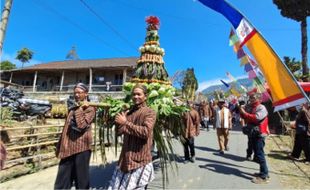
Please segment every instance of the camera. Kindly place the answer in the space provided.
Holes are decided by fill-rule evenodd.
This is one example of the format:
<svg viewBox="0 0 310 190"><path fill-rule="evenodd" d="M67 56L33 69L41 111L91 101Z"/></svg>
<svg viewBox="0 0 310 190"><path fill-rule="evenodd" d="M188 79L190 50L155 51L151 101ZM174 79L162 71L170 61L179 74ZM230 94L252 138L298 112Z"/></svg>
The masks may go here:
<svg viewBox="0 0 310 190"><path fill-rule="evenodd" d="M244 100L242 100L238 102L239 106L242 106L246 104Z"/></svg>

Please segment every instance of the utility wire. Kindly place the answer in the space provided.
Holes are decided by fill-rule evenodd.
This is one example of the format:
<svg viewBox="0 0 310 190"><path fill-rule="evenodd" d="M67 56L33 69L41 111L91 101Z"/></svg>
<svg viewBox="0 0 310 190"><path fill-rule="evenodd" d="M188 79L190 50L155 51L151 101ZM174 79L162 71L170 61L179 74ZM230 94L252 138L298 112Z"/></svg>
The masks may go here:
<svg viewBox="0 0 310 190"><path fill-rule="evenodd" d="M129 1L118 1L118 3L114 0L110 2L121 4L126 7L132 8L140 11L149 12L147 13L152 12L156 12L160 14L174 19L181 20L189 20L190 22L197 21L192 18L184 17L176 15L169 14L169 13L157 10L155 10L148 8L143 8L136 6L135 6L131 4L127 2Z"/></svg>
<svg viewBox="0 0 310 190"><path fill-rule="evenodd" d="M132 48L136 51L136 46L134 45L122 35L110 24L106 21L96 12L86 3L85 4L84 0L80 0L81 3L92 13L105 25L110 29L120 38Z"/></svg>
<svg viewBox="0 0 310 190"><path fill-rule="evenodd" d="M125 1L119 0L117 3L116 0L112 0L111 2L116 4L121 5L124 7L125 7L138 10L139 11L147 12L148 13L152 12L156 12L156 14L159 14L165 17L180 21L184 22L197 23L201 25L201 20L199 20L195 18L185 17L177 15L174 15L163 11L150 9L151 8L144 8L137 6L135 6L129 3L128 2L127 0ZM204 22L204 25L211 26L221 26L221 24L217 23L208 23Z"/></svg>
<svg viewBox="0 0 310 190"><path fill-rule="evenodd" d="M130 56L127 53L120 49L110 44L104 40L100 37L83 28L83 27L76 23L71 20L58 12L50 6L45 3L42 2L38 0L33 0L36 4L52 13L57 15L59 17L77 28L82 31L86 33L90 36L91 36L102 43L106 46L110 48L127 56Z"/></svg>

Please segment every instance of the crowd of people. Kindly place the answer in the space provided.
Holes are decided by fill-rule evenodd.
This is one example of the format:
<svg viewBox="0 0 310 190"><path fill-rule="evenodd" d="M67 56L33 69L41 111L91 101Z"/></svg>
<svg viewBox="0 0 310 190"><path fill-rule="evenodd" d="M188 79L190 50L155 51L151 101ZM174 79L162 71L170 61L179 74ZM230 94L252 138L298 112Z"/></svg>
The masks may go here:
<svg viewBox="0 0 310 190"><path fill-rule="evenodd" d="M210 126L216 131L219 147L219 154L224 155L225 151L229 151L229 133L233 126L239 126L247 136L248 140L248 146L246 152L246 159L256 161L259 165L259 172L255 173L252 182L259 184L268 182L270 177L267 163L264 152L265 138L269 135L268 120L268 112L266 108L260 101L260 94L256 93L248 94L248 100L247 104L240 102L229 103L224 99L220 99L212 102L202 101L199 105L191 101L186 101L189 109L183 116L183 122L185 127L183 131L181 141L184 148L184 163L195 162L195 137L199 135L201 129L208 131ZM132 93L133 107L126 112L122 112L116 115L115 120L118 135L123 135L123 147L116 167L109 185L109 189L146 189L148 185L154 178L154 171L151 151L154 146L153 135L153 130L156 120L156 112L146 105L147 95L147 90L144 85L138 84L133 87ZM54 189L70 189L73 183L77 189L89 189L89 163L91 152L92 137L90 127L95 115L95 109L88 104L88 89L85 84L79 83L74 87L74 98L79 104L70 108L59 142L57 146L56 155L60 160L58 172L55 183ZM296 131L295 141L293 150L288 158L298 160L303 150L306 158L306 163L310 161L310 108L308 104L304 104L296 116L296 121L294 124Z"/></svg>
<svg viewBox="0 0 310 190"><path fill-rule="evenodd" d="M269 134L268 121L268 112L266 108L260 101L260 93L249 93L247 103L239 101L232 103L224 99L208 102L203 100L198 105L191 101L186 101L190 110L183 114L183 119L184 129L180 139L184 148L184 163L195 162L195 137L199 135L201 130L209 131L210 126L216 131L219 147L219 154L222 155L229 150L229 134L233 126L238 127L247 135L248 141L248 146L246 150L245 158L259 163L259 172L255 173L252 182L259 184L269 182L269 172L264 150L265 140ZM109 185L109 189L146 189L148 185L154 178L154 171L151 151L154 146L153 131L156 121L156 112L147 106L147 90L145 86L141 84L137 84L132 91L132 100L134 105L128 111L119 113L115 117L116 130L118 135L123 135L123 147L116 167ZM92 139L91 124L95 117L95 108L89 105L88 93L88 89L86 85L82 83L78 83L74 88L74 98L77 103L76 106L71 106L63 130L56 148L56 155L60 160L54 188L57 189L70 189L73 185L78 189L89 189L89 165L91 154ZM299 160L303 150L305 157L305 163L309 165L310 159L310 107L308 103L304 103L299 109L294 109L294 114L291 114L291 119L296 121L292 124L296 131L293 152L287 157L294 160ZM1 156L7 153L1 150ZM1 159L1 168L3 167L3 163Z"/></svg>

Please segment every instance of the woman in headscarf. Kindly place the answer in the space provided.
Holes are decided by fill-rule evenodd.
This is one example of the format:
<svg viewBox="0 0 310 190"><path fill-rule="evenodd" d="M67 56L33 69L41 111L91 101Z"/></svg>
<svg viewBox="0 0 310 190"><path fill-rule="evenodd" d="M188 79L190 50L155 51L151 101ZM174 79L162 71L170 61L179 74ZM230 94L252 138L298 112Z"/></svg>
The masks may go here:
<svg viewBox="0 0 310 190"><path fill-rule="evenodd" d="M124 135L123 145L117 166L113 174L109 189L145 189L149 183L154 179L154 172L151 152L153 136L153 130L156 120L156 112L146 105L147 95L147 90L145 86L138 83L132 90L132 98L134 105L129 111L120 113L116 115L115 121L118 126L118 135Z"/></svg>
<svg viewBox="0 0 310 190"><path fill-rule="evenodd" d="M76 104L70 108L62 133L60 139L56 148L56 156L61 159L59 165L58 172L54 188L57 189L71 189L74 180L74 182L76 189L89 189L89 164L91 153L92 136L91 129L91 124L95 116L95 108L89 106L88 100L88 89L86 85L82 83L78 83L74 88L74 96Z"/></svg>

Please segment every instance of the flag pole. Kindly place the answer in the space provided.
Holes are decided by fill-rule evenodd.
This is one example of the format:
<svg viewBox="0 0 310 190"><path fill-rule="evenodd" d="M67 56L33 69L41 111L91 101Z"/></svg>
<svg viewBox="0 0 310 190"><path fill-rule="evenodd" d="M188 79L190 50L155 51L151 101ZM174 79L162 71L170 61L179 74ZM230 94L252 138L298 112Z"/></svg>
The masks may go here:
<svg viewBox="0 0 310 190"><path fill-rule="evenodd" d="M292 73L289 69L286 64L285 65L279 56L275 51L265 39L263 35L257 30L256 31L257 33L262 36L262 40L270 47L270 49L277 57L279 59L286 70L291 78L291 80L292 78L294 82L302 93L307 101L309 102L307 103L310 103L310 99L309 98L305 92L302 88L298 83L298 82ZM259 67L260 67L259 63L258 66Z"/></svg>
<svg viewBox="0 0 310 190"><path fill-rule="evenodd" d="M238 11L248 23L250 23L259 35L261 35L262 39L269 47L269 48L281 62L281 63L284 67L288 73L291 78L297 86L304 96L306 100L307 100L309 104L310 103L310 99L309 98L301 87L298 83L296 79L293 75L289 69L286 64L283 63L279 56L275 51L270 45L264 37L256 27L250 22L249 21L241 11L236 8L226 1L224 0L226 3L234 9ZM259 63L258 66L259 67L260 67Z"/></svg>

